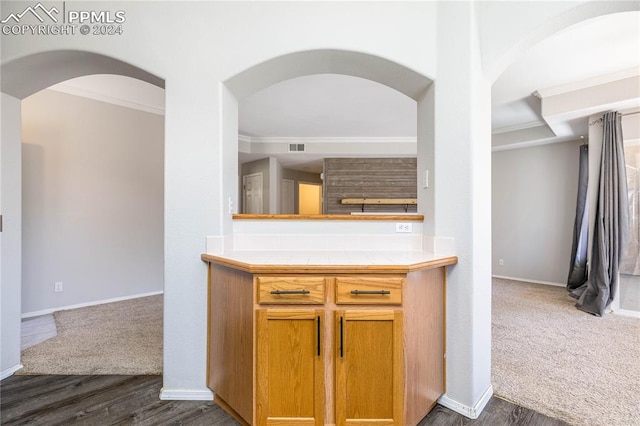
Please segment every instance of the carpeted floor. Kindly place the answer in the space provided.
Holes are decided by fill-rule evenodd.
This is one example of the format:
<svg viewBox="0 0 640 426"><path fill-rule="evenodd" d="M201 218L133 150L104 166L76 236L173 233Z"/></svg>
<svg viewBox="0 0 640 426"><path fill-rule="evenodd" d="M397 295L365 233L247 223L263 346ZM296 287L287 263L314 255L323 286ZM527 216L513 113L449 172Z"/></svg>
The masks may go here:
<svg viewBox="0 0 640 426"><path fill-rule="evenodd" d="M564 288L497 279L493 279L493 316L492 381L495 394L523 406L576 425L640 425L640 319L610 314L600 318L578 311Z"/></svg>
<svg viewBox="0 0 640 426"><path fill-rule="evenodd" d="M72 375L110 374L129 375L162 374L163 304L163 295L153 296L70 310L54 312L57 329L57 336L22 351L22 363L24 367L15 374L49 374Z"/></svg>

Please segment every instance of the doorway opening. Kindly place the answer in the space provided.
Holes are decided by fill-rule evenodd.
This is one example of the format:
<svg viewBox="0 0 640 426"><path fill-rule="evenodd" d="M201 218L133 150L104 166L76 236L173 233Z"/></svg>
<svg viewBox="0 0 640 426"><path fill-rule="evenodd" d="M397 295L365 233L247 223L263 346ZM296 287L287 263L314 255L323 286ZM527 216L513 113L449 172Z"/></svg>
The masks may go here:
<svg viewBox="0 0 640 426"><path fill-rule="evenodd" d="M44 315L105 307L151 298L160 299L156 329L158 373L162 371L162 296L164 285L164 81L130 64L102 55L79 51L51 51L28 56L3 64L3 106L11 107L11 114L3 117L3 127L11 128L12 138L3 138L3 154L12 153L11 167L2 167L2 178L17 183L15 190L17 203L3 203L3 209L10 212L14 221L12 231L22 229L18 238L4 239L2 268L17 270L10 273L17 278L3 285L1 298L14 301L17 309L9 313L3 309L2 321L11 335L3 334L3 347L10 347L10 363L29 369L21 349L21 319ZM162 104L159 111L143 110L146 103L126 96L142 96L149 91L155 93ZM119 354L126 362L138 356L124 344ZM135 319L128 315L119 315L126 320L124 330L136 325ZM84 343L76 348L84 352L95 343L88 339L81 339ZM72 365L65 356L54 357L54 363ZM47 64L65 64L52 74ZM55 370L38 368L39 372L51 374ZM92 85L84 79L100 79ZM110 365L117 367L125 364L118 361Z"/></svg>
<svg viewBox="0 0 640 426"><path fill-rule="evenodd" d="M310 183L305 183L299 182L298 186L299 196L299 204L298 206L299 214L304 215L317 215L323 213L322 202L323 197L322 194L322 185Z"/></svg>

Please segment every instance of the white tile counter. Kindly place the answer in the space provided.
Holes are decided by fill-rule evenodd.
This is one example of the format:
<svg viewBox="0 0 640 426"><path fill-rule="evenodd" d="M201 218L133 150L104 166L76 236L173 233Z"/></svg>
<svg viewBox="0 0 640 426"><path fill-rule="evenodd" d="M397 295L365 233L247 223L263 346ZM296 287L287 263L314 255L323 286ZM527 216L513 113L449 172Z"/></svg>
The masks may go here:
<svg viewBox="0 0 640 426"><path fill-rule="evenodd" d="M423 251L265 251L233 250L215 254L202 254L202 260L215 263L252 273L264 273L277 272L281 273L312 272L353 272L366 273L389 272L405 273L411 271L451 265L457 263L457 256L441 255Z"/></svg>

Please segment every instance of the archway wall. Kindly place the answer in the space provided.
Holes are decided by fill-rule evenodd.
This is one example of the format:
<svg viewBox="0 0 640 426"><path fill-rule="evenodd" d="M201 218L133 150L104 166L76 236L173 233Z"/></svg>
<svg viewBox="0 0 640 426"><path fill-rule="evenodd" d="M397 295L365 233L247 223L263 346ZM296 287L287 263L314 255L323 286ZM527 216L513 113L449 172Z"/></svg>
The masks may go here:
<svg viewBox="0 0 640 426"><path fill-rule="evenodd" d="M595 1L568 1L518 2L491 1L484 3L478 11L478 17L482 24L482 64L484 73L492 84L518 56L542 40L574 24L603 15L631 11L638 11L640 7L637 1L631 0L597 0ZM518 13L525 16L517 17Z"/></svg>
<svg viewBox="0 0 640 426"><path fill-rule="evenodd" d="M384 69L387 61L435 81L418 96L422 168L431 170L429 188L421 189L419 199L426 200L425 241L442 251L454 248L460 263L449 270L447 337L447 394L443 402L470 416L477 415L491 394L490 379L490 174L490 86L495 72L525 47L554 31L543 34L538 30L559 14L583 16L581 3L549 2L293 2L277 3L249 2L117 2L92 2L96 9L120 8L127 13L122 36L54 36L2 35L2 64L46 52L75 51L94 53L129 64L165 83L165 228L164 398L210 399L206 384L206 267L198 258L205 249L205 236L223 236L229 215L228 197L232 180L225 168L231 146L237 145L237 97L242 95L241 73L275 58L324 50L337 57L343 52L358 52L376 68ZM246 94L269 82L312 71L308 68L266 77L259 82L246 82ZM366 75L385 84L394 77ZM10 318L11 327L19 327L19 318ZM12 3L2 2L3 17ZM2 344L16 345L20 342L6 342L3 329ZM42 85L52 83L40 75ZM598 7L617 2L602 1ZM409 88L398 86L398 90L412 92ZM7 93L20 93L3 86Z"/></svg>
<svg viewBox="0 0 640 426"><path fill-rule="evenodd" d="M315 49L286 54L258 64L230 78L223 83L222 108L223 144L222 148L224 160L221 165L224 196L222 200L238 207L239 203L237 152L238 101L276 83L290 79L309 75L327 73L348 75L378 82L396 90L415 100L419 104L423 101L424 95L433 83L432 79L409 68L379 56L352 51L333 49ZM419 145L434 146L426 141L433 141L433 114L421 114L418 120L419 124L418 137ZM427 203L424 190L418 194L421 211L428 218L433 218L433 203ZM231 217L227 215L222 222L222 234L230 238L233 230ZM421 159L432 158L432 150L425 153L418 162L419 169L425 170L426 166ZM225 239L225 247L231 247L230 239Z"/></svg>

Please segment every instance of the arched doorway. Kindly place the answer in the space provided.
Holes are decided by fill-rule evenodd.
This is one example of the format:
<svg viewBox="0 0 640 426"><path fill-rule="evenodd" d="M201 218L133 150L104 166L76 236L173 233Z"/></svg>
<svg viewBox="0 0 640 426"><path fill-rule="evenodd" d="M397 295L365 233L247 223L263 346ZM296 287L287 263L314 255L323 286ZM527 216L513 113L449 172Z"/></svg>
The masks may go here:
<svg viewBox="0 0 640 426"><path fill-rule="evenodd" d="M2 178L2 208L5 225L2 236L2 255L0 259L2 278L2 362L1 370L4 378L20 368L20 337L22 274L22 239L21 166L22 162L21 137L21 100L54 84L76 77L94 74L115 74L142 80L161 88L165 88L163 80L137 67L114 58L89 52L64 50L41 53L19 58L2 65L2 164L0 170Z"/></svg>
<svg viewBox="0 0 640 426"><path fill-rule="evenodd" d="M590 115L612 109L626 109L628 98L614 99L614 85L634 76L638 78L637 64L625 60L637 58L638 8L611 2L607 4L588 4L559 15L545 26L545 35L533 34L502 71L502 78L495 76L493 104L503 102L507 79L516 75L520 81L529 81L536 68L525 64L547 64L547 70L557 80L535 88L537 97L532 105L539 108L540 121L518 129L512 123L502 122L503 132L494 130L493 177L493 253L494 297L493 310L495 337L493 357L494 373L500 378L494 381L496 393L547 414L551 412L569 423L593 421L594 406L585 407L575 402L582 400L581 391L600 402L613 397L623 401L625 379L620 379L616 367L604 361L601 365L612 373L608 380L620 384L620 396L604 395L605 389L598 389L598 396L594 396L596 377L590 385L590 373L578 378L579 373L572 369L563 371L559 368L570 356L564 344L571 348L571 353L581 353L579 363L586 365L598 363L588 359L589 350L581 350L570 342L578 336L575 326L583 314L573 310L574 300L568 297L564 288L569 267L578 182L578 151L588 142ZM517 333L514 343L533 356L528 358L506 348L504 335L514 336L514 327L505 329L507 298L514 299L514 287L519 287L517 294L532 296L519 299L526 304L537 293L540 303L534 311L519 307L520 317L531 332ZM525 370L544 370L554 379L552 385L544 378L536 379L536 391L550 398L541 397L532 403L522 396L527 392L526 385L513 391L527 381ZM551 348L558 355L558 363L549 368L543 366L544 353ZM597 86L611 95L606 104L600 103L589 91ZM561 324L562 334L551 333L543 338L542 325L553 327L552 323ZM552 397L547 389L553 389L560 395L567 395L567 389L571 389L571 400ZM598 413L598 421L611 422L604 406ZM551 113L553 105L571 98L576 100ZM606 344L612 359L621 360L616 356L617 344ZM505 375L513 358L523 370L515 368ZM624 43L618 36L628 34L635 43ZM535 322L534 315L547 316L544 322ZM532 135L537 130L549 129L547 134ZM588 341L591 333L587 332L580 341ZM535 206L532 210L525 207L530 201ZM503 282L503 278L526 283ZM564 306L568 311L565 317L560 311ZM536 340L536 347L527 346ZM628 400L619 405L629 406ZM537 80L544 81L539 72ZM532 88L524 96L531 96ZM512 124L511 130L504 124Z"/></svg>

